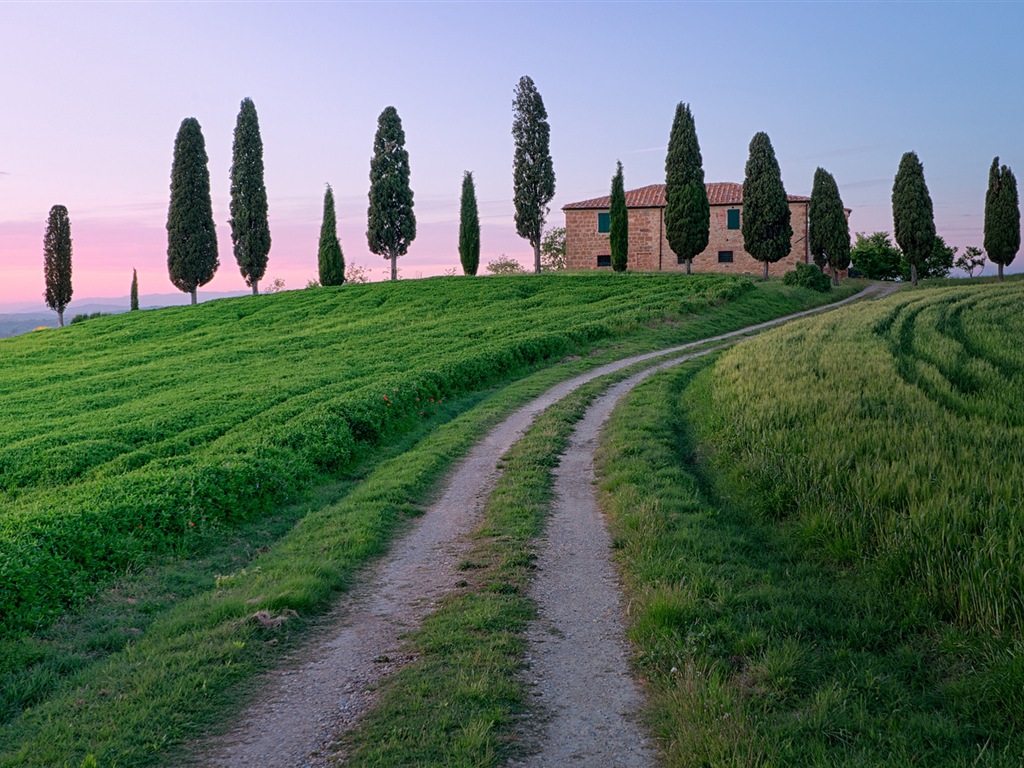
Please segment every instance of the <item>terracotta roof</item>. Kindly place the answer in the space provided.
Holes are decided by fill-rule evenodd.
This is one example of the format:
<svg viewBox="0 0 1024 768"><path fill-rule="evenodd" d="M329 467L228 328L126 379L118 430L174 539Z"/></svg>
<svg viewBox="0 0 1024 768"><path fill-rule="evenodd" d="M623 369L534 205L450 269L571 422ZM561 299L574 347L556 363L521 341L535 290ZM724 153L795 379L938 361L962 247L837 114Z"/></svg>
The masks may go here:
<svg viewBox="0 0 1024 768"><path fill-rule="evenodd" d="M625 192L627 208L657 208L666 206L665 184L655 184ZM706 185L710 205L737 205L742 203L742 184L731 182L717 182ZM608 196L563 205L563 210L576 209L605 209L610 207L610 200L609 196ZM811 199L805 196L787 195L788 202L806 202Z"/></svg>

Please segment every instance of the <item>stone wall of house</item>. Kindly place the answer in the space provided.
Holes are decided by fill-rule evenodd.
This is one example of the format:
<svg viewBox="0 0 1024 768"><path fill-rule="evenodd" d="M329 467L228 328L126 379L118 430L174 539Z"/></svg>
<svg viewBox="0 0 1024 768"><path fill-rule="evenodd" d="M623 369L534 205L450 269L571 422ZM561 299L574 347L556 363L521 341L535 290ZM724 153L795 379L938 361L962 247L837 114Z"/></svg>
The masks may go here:
<svg viewBox="0 0 1024 768"><path fill-rule="evenodd" d="M564 212L566 217L566 248L567 268L574 270L597 269L598 256L610 256L609 233L598 233L598 212L609 212L593 209L569 209ZM629 249L628 268L639 271L659 271L659 252L662 208L634 208L628 210ZM612 269L608 266L601 269Z"/></svg>
<svg viewBox="0 0 1024 768"><path fill-rule="evenodd" d="M727 229L728 210L742 207L731 205L711 206L711 228L708 247L692 260L692 271L697 272L712 272L760 276L763 272L763 263L756 260L744 250L741 229ZM629 268L638 271L686 271L685 263L680 264L676 255L671 249L664 231L663 208L629 208ZM569 209L564 211L566 219L566 243L567 265L569 269L596 269L598 256L610 255L609 234L598 232L598 213L603 212L596 209ZM793 269L797 261L809 261L807 230L808 202L791 202L792 250L788 256L768 268L770 276L780 276ZM719 252L732 251L733 262L719 262Z"/></svg>

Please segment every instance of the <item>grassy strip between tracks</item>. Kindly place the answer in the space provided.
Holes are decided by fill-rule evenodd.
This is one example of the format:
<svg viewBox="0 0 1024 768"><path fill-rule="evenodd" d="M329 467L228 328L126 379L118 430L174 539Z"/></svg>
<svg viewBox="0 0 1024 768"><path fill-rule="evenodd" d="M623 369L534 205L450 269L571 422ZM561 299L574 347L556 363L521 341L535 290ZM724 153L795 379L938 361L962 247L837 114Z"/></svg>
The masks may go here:
<svg viewBox="0 0 1024 768"><path fill-rule="evenodd" d="M706 449L693 438L692 425L708 418L714 361L706 359L660 375L637 388L612 415L598 458L598 473L632 607L631 637L639 647L638 668L649 682L651 719L668 764L694 766L906 766L1017 766L1024 751L1024 738L1005 708L985 705L1012 695L998 671L1013 662L1012 638L1000 639L945 623L905 585L885 581L869 560L838 562L811 547L797 524L763 515L762 493L728 471L729 460L708 461ZM744 345L720 356L718 367L745 354Z"/></svg>
<svg viewBox="0 0 1024 768"><path fill-rule="evenodd" d="M69 620L65 641L92 619L97 619L102 629L85 640L87 648L71 648L53 659L46 638L28 647L27 673L57 679L40 683L45 695L0 730L0 766L80 766L87 755L94 755L99 766L166 764L169 755L219 720L241 699L254 674L271 665L285 649L295 644L360 564L382 551L388 540L431 491L452 462L487 428L516 406L556 382L602 361L661 345L697 338L808 306L814 297L783 291L756 292L742 307L725 306L680 327L645 331L595 357L546 370L498 392L470 411L438 426L475 401L471 396L406 438L416 445L400 456L381 461L360 483L355 476L295 509L265 519L250 531L242 528L211 558L168 564L154 575L163 580L151 597L141 601L131 593L132 579L117 584L81 616Z"/></svg>
<svg viewBox="0 0 1024 768"><path fill-rule="evenodd" d="M592 381L547 409L502 460L503 474L489 501L473 549L460 566L462 574L449 598L410 636L409 649L415 659L384 682L378 703L364 719L358 731L348 737L346 765L356 767L409 765L475 768L500 765L523 748L514 739L514 721L527 710L526 684L521 676L525 625L536 616L536 605L527 593L536 554L537 536L542 532L550 507L553 471L574 427L592 401L612 382L621 380L650 362Z"/></svg>

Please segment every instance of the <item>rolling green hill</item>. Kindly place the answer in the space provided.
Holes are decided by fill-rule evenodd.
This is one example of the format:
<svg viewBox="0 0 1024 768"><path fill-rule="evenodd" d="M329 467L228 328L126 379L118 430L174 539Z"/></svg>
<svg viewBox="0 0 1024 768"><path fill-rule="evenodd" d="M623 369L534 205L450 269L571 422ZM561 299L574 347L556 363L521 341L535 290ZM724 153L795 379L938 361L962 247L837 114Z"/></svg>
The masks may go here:
<svg viewBox="0 0 1024 768"><path fill-rule="evenodd" d="M0 548L0 631L36 629L90 595L97 579L137 566L153 553L188 549L197 529L228 525L260 515L349 463L362 447L431 414L440 400L497 383L515 374L665 317L675 318L751 292L750 281L718 276L695 277L558 275L536 279L439 279L294 292L95 319L81 325L0 342Z"/></svg>

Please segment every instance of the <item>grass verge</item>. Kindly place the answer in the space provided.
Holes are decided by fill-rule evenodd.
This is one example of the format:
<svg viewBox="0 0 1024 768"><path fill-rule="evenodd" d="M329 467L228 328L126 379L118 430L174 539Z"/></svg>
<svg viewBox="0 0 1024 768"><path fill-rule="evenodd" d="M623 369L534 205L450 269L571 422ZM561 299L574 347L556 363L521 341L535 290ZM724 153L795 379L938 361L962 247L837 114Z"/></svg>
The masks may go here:
<svg viewBox="0 0 1024 768"><path fill-rule="evenodd" d="M651 719L668 764L695 766L843 765L1017 766L1024 751L1021 728L984 703L999 683L985 667L994 659L1006 659L1004 641L971 633L936 619L926 601L916 600L900 584L884 583L868 565L830 562L809 547L798 527L758 514L761 492L717 469L728 462L709 463L691 428L714 408L709 395L711 360L705 359L659 375L636 389L612 415L597 459L603 505L609 514L632 608L630 635L639 648L637 665L649 682Z"/></svg>

